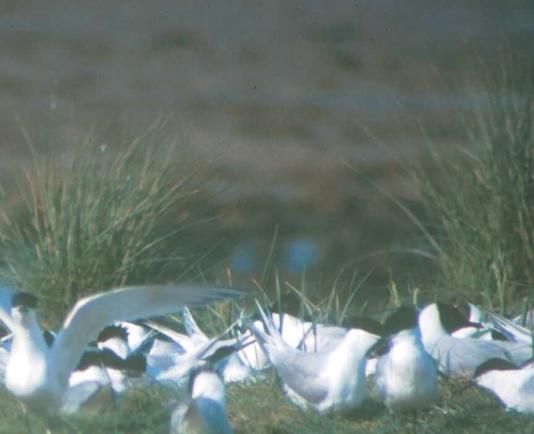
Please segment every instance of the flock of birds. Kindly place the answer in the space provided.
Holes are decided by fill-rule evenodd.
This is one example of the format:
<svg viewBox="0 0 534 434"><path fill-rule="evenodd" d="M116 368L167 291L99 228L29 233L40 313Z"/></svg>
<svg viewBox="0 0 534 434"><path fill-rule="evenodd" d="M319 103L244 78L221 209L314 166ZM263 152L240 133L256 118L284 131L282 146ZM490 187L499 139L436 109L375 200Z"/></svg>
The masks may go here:
<svg viewBox="0 0 534 434"><path fill-rule="evenodd" d="M403 306L391 312L382 323L359 317L347 328L305 321L286 313L270 311L257 302L257 316L247 317L243 314L221 336L209 337L201 330L188 308L224 299L237 299L246 295L245 291L227 288L182 285L120 288L80 300L66 318L60 331L42 331L36 316L37 299L34 295L9 287L0 287L0 320L8 329L0 344L0 373L5 386L28 410L46 416L51 424L58 414L70 414L85 408L106 393L116 400L130 387L160 384L176 387L189 383L189 400L178 405L171 415L171 433L233 433L225 411L225 383L255 381L269 368L274 368L289 399L302 409L325 413L350 411L360 406L370 395L383 403L392 413L412 411L416 423L415 412L438 401L440 396L439 376L468 381L494 393L507 409L523 413L534 413L534 382L533 333L519 323L521 318L507 319L468 303L466 316L456 307L442 303L431 303L419 311L414 306ZM181 310L185 334L151 318L161 317Z"/></svg>

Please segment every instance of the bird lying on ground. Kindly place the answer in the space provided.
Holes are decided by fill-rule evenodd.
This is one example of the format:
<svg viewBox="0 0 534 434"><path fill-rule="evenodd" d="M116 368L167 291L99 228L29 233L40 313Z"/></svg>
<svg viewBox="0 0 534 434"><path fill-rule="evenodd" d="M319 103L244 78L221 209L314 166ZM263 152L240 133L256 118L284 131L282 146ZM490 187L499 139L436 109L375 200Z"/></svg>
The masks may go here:
<svg viewBox="0 0 534 434"><path fill-rule="evenodd" d="M266 316L258 303L258 308L261 313L267 329L267 333L250 323L251 330L258 340L281 379L288 397L296 404L302 408L312 408L321 413L350 410L359 406L366 396L366 379L365 375L366 353L378 340L379 336L371 334L363 330L352 329L347 332L337 347L328 352L305 352L291 347L283 339L270 318Z"/></svg>

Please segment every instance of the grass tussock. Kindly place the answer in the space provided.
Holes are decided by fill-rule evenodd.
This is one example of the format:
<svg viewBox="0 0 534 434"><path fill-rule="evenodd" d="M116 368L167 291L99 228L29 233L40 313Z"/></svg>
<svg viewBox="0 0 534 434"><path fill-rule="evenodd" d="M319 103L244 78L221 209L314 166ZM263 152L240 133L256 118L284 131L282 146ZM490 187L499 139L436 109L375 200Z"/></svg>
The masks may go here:
<svg viewBox="0 0 534 434"><path fill-rule="evenodd" d="M34 154L32 165L25 170L21 188L23 196L22 205L3 212L0 236L2 257L6 274L16 285L39 294L45 305L45 312L60 315L81 296L120 285L151 282L178 278L190 265L183 255L185 251L181 238L189 223L188 199L196 193L195 169L187 169L183 151L170 139L163 136L157 128L153 128L125 144L104 147L94 136L68 153L39 156Z"/></svg>
<svg viewBox="0 0 534 434"><path fill-rule="evenodd" d="M486 81L487 98L481 101L479 115L475 126L469 128L470 142L469 146L461 146L454 152L433 150L430 170L417 177L430 231L434 235L433 243L438 246L439 263L441 270L438 286L440 291L460 295L483 303L491 309L506 311L527 294L534 281L534 61L516 58L505 62L500 70L492 74Z"/></svg>
<svg viewBox="0 0 534 434"><path fill-rule="evenodd" d="M414 433L410 415L400 415L394 420L385 407L370 401L361 408L347 414L322 416L312 412L302 412L286 398L273 377L269 377L265 380L245 385L230 385L227 389L227 410L236 434L304 434L393 433ZM471 386L445 382L441 385L442 397L439 403L418 413L417 432L441 434L461 432L465 434L530 433L534 430L534 420L529 416L505 412L494 397ZM169 432L170 415L179 400L175 394L160 388L129 391L123 399L123 403L120 407L108 406L97 413L84 411L72 416L62 417L54 432L59 434L130 433L161 434ZM26 434L28 429L20 404L5 391L0 390L1 405L0 410L0 434ZM45 432L46 420L30 414L30 425L33 432Z"/></svg>

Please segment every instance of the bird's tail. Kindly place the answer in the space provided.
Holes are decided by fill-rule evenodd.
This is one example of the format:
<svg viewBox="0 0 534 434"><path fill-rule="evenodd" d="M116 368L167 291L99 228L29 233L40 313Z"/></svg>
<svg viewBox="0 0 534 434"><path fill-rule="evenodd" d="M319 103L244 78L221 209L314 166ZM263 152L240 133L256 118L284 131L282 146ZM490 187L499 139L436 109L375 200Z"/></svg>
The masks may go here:
<svg viewBox="0 0 534 434"><path fill-rule="evenodd" d="M191 351L194 347L194 343L190 336L179 332L171 328L157 322L153 321L146 321L145 324L161 335L169 339L173 342L178 345L182 348L184 352ZM206 342L210 340L206 336L204 340Z"/></svg>
<svg viewBox="0 0 534 434"><path fill-rule="evenodd" d="M505 336L510 340L518 342L522 342L527 344L532 345L534 341L534 335L532 331L526 327L516 324L510 320L492 312L487 312L487 318L494 328Z"/></svg>
<svg viewBox="0 0 534 434"><path fill-rule="evenodd" d="M271 354L276 347L287 346L274 323L271 315L266 314L260 304L256 299L256 304L260 314L264 330L262 330L253 323L249 322L249 328L256 338L260 345L267 355Z"/></svg>
<svg viewBox="0 0 534 434"><path fill-rule="evenodd" d="M184 327L188 335L192 337L197 336L201 337L207 340L208 339L204 332L200 328L193 317L188 307L184 307L182 311L182 319Z"/></svg>

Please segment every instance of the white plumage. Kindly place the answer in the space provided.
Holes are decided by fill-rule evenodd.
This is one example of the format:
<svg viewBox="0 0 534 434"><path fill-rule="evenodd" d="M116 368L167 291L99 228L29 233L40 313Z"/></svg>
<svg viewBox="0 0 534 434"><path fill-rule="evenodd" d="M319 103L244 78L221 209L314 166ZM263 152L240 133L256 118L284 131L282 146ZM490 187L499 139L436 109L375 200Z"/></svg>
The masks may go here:
<svg viewBox="0 0 534 434"><path fill-rule="evenodd" d="M68 387L70 374L75 369L88 342L94 339L100 330L116 321L129 320L172 313L186 305L197 305L224 298L233 298L242 296L244 292L234 289L214 288L195 286L155 286L151 287L133 287L117 289L88 297L79 301L67 317L51 348L46 345L32 306L35 302L28 293L17 293L12 298L11 315L0 307L0 318L14 333L12 346L6 368L6 388L31 409L44 413L54 413L61 407L63 395Z"/></svg>

